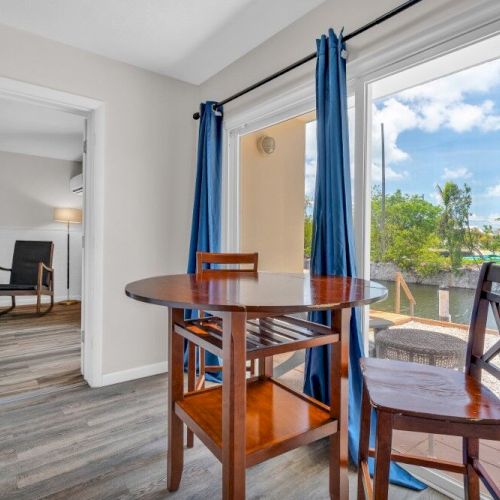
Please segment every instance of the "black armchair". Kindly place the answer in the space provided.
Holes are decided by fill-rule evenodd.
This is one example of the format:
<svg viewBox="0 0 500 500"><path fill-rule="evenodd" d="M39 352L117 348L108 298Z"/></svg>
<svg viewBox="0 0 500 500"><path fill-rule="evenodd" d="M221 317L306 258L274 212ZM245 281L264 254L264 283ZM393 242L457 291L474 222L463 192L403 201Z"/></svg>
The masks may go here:
<svg viewBox="0 0 500 500"><path fill-rule="evenodd" d="M41 296L50 296L50 306L43 314L49 312L52 308L54 304L54 271L52 267L53 251L54 247L53 242L37 241L16 241L14 249L14 253L11 268L0 267L0 270L10 272L10 282L7 284L0 284L0 296L10 296L12 301L12 306L0 312L0 316L14 309L16 305L15 296L27 296L31 295L37 297L37 313L42 315L41 306Z"/></svg>

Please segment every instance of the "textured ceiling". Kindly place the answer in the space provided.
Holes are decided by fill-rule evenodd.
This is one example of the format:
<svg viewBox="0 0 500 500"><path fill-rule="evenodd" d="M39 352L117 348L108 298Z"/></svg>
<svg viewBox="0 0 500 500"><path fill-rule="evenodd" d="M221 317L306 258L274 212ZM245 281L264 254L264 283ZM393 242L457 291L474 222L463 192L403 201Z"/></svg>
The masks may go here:
<svg viewBox="0 0 500 500"><path fill-rule="evenodd" d="M0 0L0 23L31 32L47 38L195 84L200 84L323 2L325 0Z"/></svg>

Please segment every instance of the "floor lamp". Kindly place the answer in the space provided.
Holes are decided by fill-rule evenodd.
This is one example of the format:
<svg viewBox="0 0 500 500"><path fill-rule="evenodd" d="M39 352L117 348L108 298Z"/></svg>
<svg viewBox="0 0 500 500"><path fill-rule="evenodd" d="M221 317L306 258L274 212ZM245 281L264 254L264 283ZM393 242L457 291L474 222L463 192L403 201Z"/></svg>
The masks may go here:
<svg viewBox="0 0 500 500"><path fill-rule="evenodd" d="M67 299L59 303L63 305L71 305L77 303L77 300L70 300L70 224L78 224L82 222L82 210L77 208L54 208L54 221L66 223L67 227Z"/></svg>

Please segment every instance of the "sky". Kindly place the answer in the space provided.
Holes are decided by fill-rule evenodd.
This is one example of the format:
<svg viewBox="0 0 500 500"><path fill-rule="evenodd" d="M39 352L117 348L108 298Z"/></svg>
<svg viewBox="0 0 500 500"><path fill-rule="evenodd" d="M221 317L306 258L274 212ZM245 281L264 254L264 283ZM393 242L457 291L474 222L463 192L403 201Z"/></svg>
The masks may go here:
<svg viewBox="0 0 500 500"><path fill-rule="evenodd" d="M482 227L485 223L500 227L500 202L500 61L496 60L420 85L374 102L373 109L372 152L372 184L380 184L381 174L381 138L380 123L384 122L386 154L386 187L389 194L399 188L405 193L422 195L431 202L438 203L436 186L451 180L460 185L467 183L472 189L471 225Z"/></svg>
<svg viewBox="0 0 500 500"><path fill-rule="evenodd" d="M500 59L480 65L412 88L373 102L372 139L372 184L380 184L381 174L381 138L380 123L384 122L386 158L386 187L388 194L400 189L405 193L422 195L431 202L439 203L436 186L449 180L461 185L467 183L472 189L471 225L481 227L486 223L500 228L500 189ZM316 165L316 123L312 122L306 125L306 196L313 197ZM351 122L350 139L353 132Z"/></svg>

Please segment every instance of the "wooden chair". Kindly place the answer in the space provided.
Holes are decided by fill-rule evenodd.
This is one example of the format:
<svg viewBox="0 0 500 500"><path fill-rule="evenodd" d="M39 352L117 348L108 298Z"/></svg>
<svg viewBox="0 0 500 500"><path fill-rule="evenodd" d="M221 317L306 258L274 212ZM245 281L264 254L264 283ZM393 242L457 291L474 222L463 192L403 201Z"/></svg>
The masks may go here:
<svg viewBox="0 0 500 500"><path fill-rule="evenodd" d="M493 481L479 460L479 439L500 440L500 399L480 382L483 369L495 378L500 379L500 369L490 362L500 353L500 340L485 352L485 338L487 318L490 306L497 326L500 332L500 265L485 263L482 267L476 292L470 325L465 367L465 372L413 363L382 359L365 358L361 360L364 381L362 401L358 480L358 499L371 498L383 500L388 496L390 460L464 474L465 498L470 499L480 499L480 479L494 499L500 498L500 489ZM392 429L463 437L463 461L458 463L432 458L392 452ZM370 420L373 407L377 416L375 451L369 448ZM368 456L375 456L375 469L373 487L368 472Z"/></svg>
<svg viewBox="0 0 500 500"><path fill-rule="evenodd" d="M196 274L202 276L207 276L219 273L223 270L229 273L239 272L248 273L253 273L257 272L258 266L258 253L221 253L197 252L196 257ZM196 345L192 342L188 342L188 391L190 392L203 389L205 386L206 372L217 372L223 370L223 367L218 365L205 365L205 349L198 346L198 357L199 361L198 374L196 374ZM193 433L188 428L187 439L187 447L193 447ZM249 370L253 374L255 370L255 360L251 360ZM220 266L237 266L239 267L212 268L213 263ZM200 310L200 319L205 316L204 312ZM248 265L248 268L241 268L242 265Z"/></svg>
<svg viewBox="0 0 500 500"><path fill-rule="evenodd" d="M43 314L49 312L52 308L54 304L54 271L52 268L52 263L54 246L52 242L40 241L16 241L11 268L0 267L0 270L10 272L10 280L8 284L0 284L0 296L10 296L12 304L9 308L0 311L0 315L5 314L15 308L17 296L37 296L37 305L36 310L38 314L42 314L41 309L41 296L50 296L50 306Z"/></svg>

